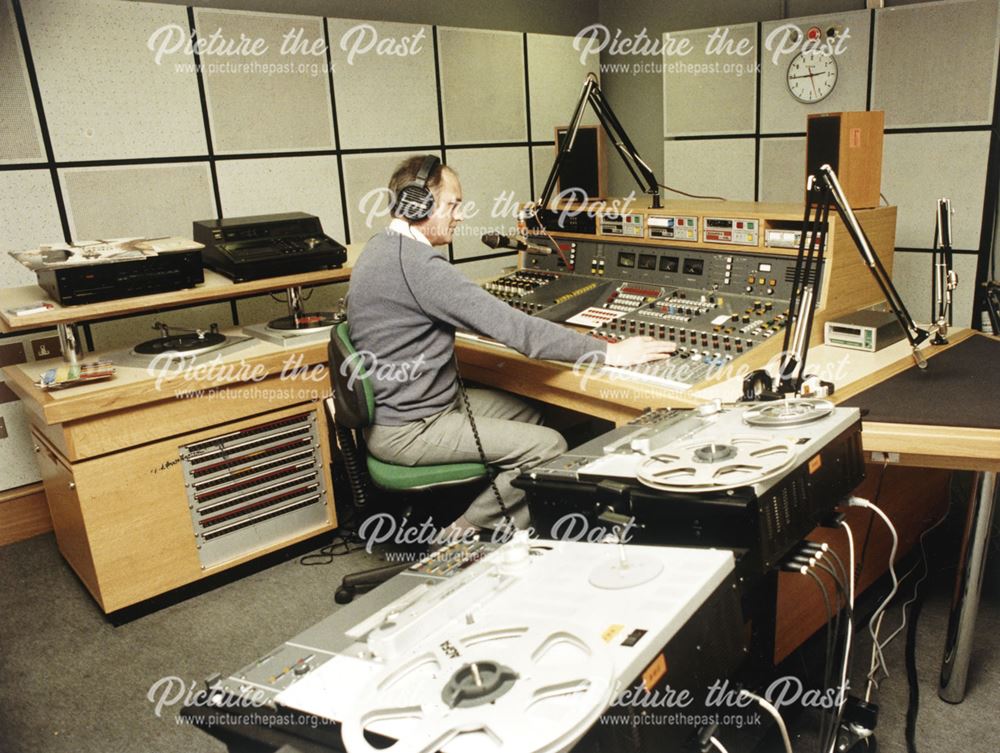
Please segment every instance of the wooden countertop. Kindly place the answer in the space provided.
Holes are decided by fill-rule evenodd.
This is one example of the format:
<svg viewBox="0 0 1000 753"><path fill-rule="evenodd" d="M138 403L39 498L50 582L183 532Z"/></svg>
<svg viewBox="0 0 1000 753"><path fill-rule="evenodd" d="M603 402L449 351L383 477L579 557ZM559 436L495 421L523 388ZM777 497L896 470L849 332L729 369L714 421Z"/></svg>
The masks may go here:
<svg viewBox="0 0 1000 753"><path fill-rule="evenodd" d="M257 339L222 350L216 364L210 352L188 369L176 365L157 372L141 366L124 351L90 355L110 358L116 362L116 376L110 380L58 390L44 390L35 385L40 374L50 368L64 364L60 358L5 367L4 371L8 385L24 402L27 409L36 413L49 425L78 420L169 399L181 398L229 384L250 383L283 373L289 378L313 380L323 391L329 386L326 374L327 345L325 340L286 349ZM226 334L242 335L240 327L222 330ZM320 370L306 368L311 364L323 364Z"/></svg>
<svg viewBox="0 0 1000 753"><path fill-rule="evenodd" d="M209 302L250 296L295 286L311 286L348 281L351 273L349 266L340 269L315 272L236 283L211 270L205 269L205 282L197 287L150 295L72 306L62 306L52 301L38 285L5 289L3 293L5 301L3 310L0 310L0 334L70 323L107 319L154 309L196 305ZM6 309L26 305L40 300L51 301L55 307L50 310L24 316L12 316Z"/></svg>
<svg viewBox="0 0 1000 753"><path fill-rule="evenodd" d="M342 268L236 283L221 275L206 268L204 272L205 282L197 287L150 295L72 306L62 306L51 300L46 292L36 285L4 289L0 292L4 301L0 314L0 334L49 327L60 324L100 320L119 317L148 310L189 306L215 301L247 297L297 286L307 287L349 281L353 265L365 244L349 244L347 264ZM53 303L54 309L24 316L13 316L6 309L27 305L41 300Z"/></svg>

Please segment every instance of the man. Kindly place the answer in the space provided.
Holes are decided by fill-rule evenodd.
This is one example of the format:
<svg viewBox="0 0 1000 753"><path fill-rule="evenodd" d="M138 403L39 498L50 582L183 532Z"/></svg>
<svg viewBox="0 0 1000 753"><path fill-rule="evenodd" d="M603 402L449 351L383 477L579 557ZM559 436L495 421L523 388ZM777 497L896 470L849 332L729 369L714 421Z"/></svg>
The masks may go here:
<svg viewBox="0 0 1000 753"><path fill-rule="evenodd" d="M464 276L435 247L448 245L462 216L461 186L457 174L432 156L410 158L398 166L389 183L395 217L386 229L368 242L352 272L347 308L351 339L363 357L375 391L375 421L366 434L368 450L386 462L408 466L481 461L475 434L460 394L454 357L455 330L484 334L530 357L574 362L588 354L598 353L609 365L628 365L665 357L675 346L639 336L612 345L523 313L494 298ZM496 471L495 486L513 523L522 529L530 523L522 492L510 485L521 470L549 460L568 449L560 433L541 425L540 412L514 396L493 390L469 389L468 399L486 460ZM491 528L503 523L504 514L493 490L487 487L453 525L456 529ZM432 205L413 206L413 195Z"/></svg>

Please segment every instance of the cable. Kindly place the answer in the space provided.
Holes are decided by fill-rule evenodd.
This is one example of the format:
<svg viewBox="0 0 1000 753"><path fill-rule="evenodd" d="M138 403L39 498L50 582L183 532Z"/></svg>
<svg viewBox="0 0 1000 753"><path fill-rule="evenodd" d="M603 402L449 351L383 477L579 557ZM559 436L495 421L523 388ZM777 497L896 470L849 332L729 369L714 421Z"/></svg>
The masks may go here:
<svg viewBox="0 0 1000 753"><path fill-rule="evenodd" d="M901 606L901 624L881 644L883 649L907 626L906 611L907 607L913 604L917 599L917 592L920 586L929 575L925 544L926 537L943 523L948 516L950 509L950 505L934 525L924 531L921 535L919 540L921 552L921 561L915 565L900 578L901 583L923 565L924 571L913 587L913 596Z"/></svg>
<svg viewBox="0 0 1000 753"><path fill-rule="evenodd" d="M783 741L786 753L793 753L791 744L786 726L780 712L771 704L763 698L747 690L741 690L741 694L755 701L768 713L774 718L779 727Z"/></svg>
<svg viewBox="0 0 1000 753"><path fill-rule="evenodd" d="M823 686L829 688L832 678L832 672L837 626L831 631L831 624L833 616L826 586L814 571L805 567L804 572L814 580L822 595L827 617L825 626L826 636L826 656L824 669ZM824 714L820 718L820 730L819 734L820 746L820 753L826 750L826 742L830 735L828 715ZM836 618L839 624L839 609Z"/></svg>
<svg viewBox="0 0 1000 753"><path fill-rule="evenodd" d="M716 737L713 736L709 738L709 742L721 753L728 753L728 751Z"/></svg>
<svg viewBox="0 0 1000 753"><path fill-rule="evenodd" d="M913 586L913 596L901 606L901 624L886 638L879 643L880 653L873 644L869 673L869 680L865 699L867 703L870 699L872 688L878 689L879 685L877 681L871 679L881 667L879 659L884 653L884 649L907 627L906 608L917 603L919 596L919 587L929 575L929 569L927 561L926 540L928 536L945 522L951 510L950 504L942 516L930 527L922 533L919 540L921 552L921 561L916 564L899 579L900 584L923 565L924 572ZM914 606L909 623L911 629L919 613ZM875 632L879 635L884 612L880 617ZM910 678L910 669L906 668L908 679ZM919 704L919 696L914 703Z"/></svg>
<svg viewBox="0 0 1000 753"><path fill-rule="evenodd" d="M851 576L848 580L845 596L847 600L847 625L845 631L842 665L838 690L842 700L838 705L829 744L825 749L827 753L833 753L837 737L837 731L840 727L847 698L845 690L850 659L850 651L853 639L854 608L855 600L854 553L853 533L850 527L844 520L839 523L844 528L847 536L849 553L849 571L845 570L844 565L838 554L831 548L827 551L845 578L850 571Z"/></svg>
<svg viewBox="0 0 1000 753"><path fill-rule="evenodd" d="M496 484L495 475L495 470L492 465L488 463L477 428L464 382L458 369L457 353L455 359L456 376L466 413L482 463L486 467L492 491L504 521L510 531L515 526Z"/></svg>
<svg viewBox="0 0 1000 753"><path fill-rule="evenodd" d="M879 689L878 682L872 678L877 670L877 653L873 644L871 657L869 666L868 679L865 696L865 703L870 702L872 689ZM884 612L879 617L876 626L876 634L880 631L881 624L884 617Z"/></svg>
<svg viewBox="0 0 1000 753"><path fill-rule="evenodd" d="M918 594L913 608L905 645L904 659L909 689L905 728L905 739L908 753L917 753L915 737L917 719L919 711L919 687L916 660L916 635L917 623L924 601L923 594Z"/></svg>
<svg viewBox="0 0 1000 753"><path fill-rule="evenodd" d="M329 545L325 546L318 551L304 555L299 558L299 564L304 566L327 565L332 563L336 557L344 556L365 547L352 530L343 534L337 534Z"/></svg>
<svg viewBox="0 0 1000 753"><path fill-rule="evenodd" d="M495 470L486 457L471 408L466 389L459 370L458 364L457 353L453 351L453 359L457 383L481 461L486 469L491 487L503 519L509 530L515 528L513 521L498 489L495 480L496 474ZM399 235L398 263L404 283L410 295L424 316L429 320L433 321L432 317L426 312L410 286L402 260L402 234Z"/></svg>
<svg viewBox="0 0 1000 753"><path fill-rule="evenodd" d="M895 563L898 546L898 534L892 522L884 512L867 500L857 497L850 497L849 506L857 506L867 508L878 514L889 529L893 541L889 561L889 569L893 584L892 588L889 594L878 607L869 622L869 630L877 653L881 671L889 678L885 660L875 627L875 623L879 615L884 612L890 602L897 592L899 582L895 570ZM869 683L873 682L873 674L869 673Z"/></svg>
<svg viewBox="0 0 1000 753"><path fill-rule="evenodd" d="M874 522L874 513L869 519L859 559L858 570L854 578L860 578L860 573L863 571L868 547ZM873 504L877 506L881 495L882 485L887 471L888 459L883 462L874 496Z"/></svg>
<svg viewBox="0 0 1000 753"><path fill-rule="evenodd" d="M720 196L710 195L701 195L685 192L667 185L658 183L658 187L687 197L699 199L712 199L722 201L729 201L725 198Z"/></svg>

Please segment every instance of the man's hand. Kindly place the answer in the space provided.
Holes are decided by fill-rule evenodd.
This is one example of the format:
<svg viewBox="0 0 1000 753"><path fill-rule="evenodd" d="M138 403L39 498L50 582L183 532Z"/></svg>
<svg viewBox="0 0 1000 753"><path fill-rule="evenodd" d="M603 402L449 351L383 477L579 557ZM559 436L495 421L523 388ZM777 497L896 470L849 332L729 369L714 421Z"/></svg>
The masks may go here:
<svg viewBox="0 0 1000 753"><path fill-rule="evenodd" d="M605 362L609 366L628 366L665 358L676 351L676 343L660 341L648 336L630 337L617 343L608 343Z"/></svg>

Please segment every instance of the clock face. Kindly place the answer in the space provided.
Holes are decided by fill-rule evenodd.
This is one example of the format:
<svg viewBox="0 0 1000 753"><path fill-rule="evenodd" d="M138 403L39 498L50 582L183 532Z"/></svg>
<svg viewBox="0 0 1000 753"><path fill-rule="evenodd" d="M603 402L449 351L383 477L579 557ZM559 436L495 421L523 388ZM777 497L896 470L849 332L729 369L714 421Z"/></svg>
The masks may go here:
<svg viewBox="0 0 1000 753"><path fill-rule="evenodd" d="M833 55L819 52L805 51L795 56L790 62L786 76L788 88L793 97L804 103L815 103L821 101L833 91L838 77L837 63Z"/></svg>

